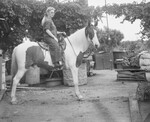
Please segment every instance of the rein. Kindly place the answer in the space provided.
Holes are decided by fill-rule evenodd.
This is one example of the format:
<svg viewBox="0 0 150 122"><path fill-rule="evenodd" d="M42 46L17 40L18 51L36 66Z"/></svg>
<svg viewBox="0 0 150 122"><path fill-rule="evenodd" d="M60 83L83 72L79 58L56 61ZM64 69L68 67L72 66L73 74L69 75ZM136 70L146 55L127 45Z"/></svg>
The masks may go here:
<svg viewBox="0 0 150 122"><path fill-rule="evenodd" d="M83 58L87 58L92 55L94 55L91 53L95 53L97 50L94 46L93 44L90 44L88 48L84 53L83 51L83 55L88 55L83 57Z"/></svg>
<svg viewBox="0 0 150 122"><path fill-rule="evenodd" d="M91 42L88 48L85 52L83 52L83 58L89 58L87 57L91 56L92 52L96 52L96 49L92 43ZM73 47L73 46L70 41L68 37L66 37L70 44L72 48L75 55L77 56L77 55ZM84 55L88 54L89 55L85 56Z"/></svg>
<svg viewBox="0 0 150 122"><path fill-rule="evenodd" d="M75 55L77 56L77 55L73 47L73 46L70 41L68 37L66 37L72 48Z"/></svg>

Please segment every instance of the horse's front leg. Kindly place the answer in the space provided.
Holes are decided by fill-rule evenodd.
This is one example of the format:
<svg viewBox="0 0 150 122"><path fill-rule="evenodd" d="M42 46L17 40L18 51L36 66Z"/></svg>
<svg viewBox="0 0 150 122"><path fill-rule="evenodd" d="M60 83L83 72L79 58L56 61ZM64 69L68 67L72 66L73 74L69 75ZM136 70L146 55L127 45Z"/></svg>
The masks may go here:
<svg viewBox="0 0 150 122"><path fill-rule="evenodd" d="M78 76L78 68L74 67L75 68L71 68L72 75L73 77L73 81L75 89L75 93L79 100L83 100L83 97L80 92L79 88L79 84L77 83L79 83Z"/></svg>
<svg viewBox="0 0 150 122"><path fill-rule="evenodd" d="M19 82L23 76L25 74L26 70L18 70L17 73L13 79L12 87L11 94L11 103L13 104L17 104L16 93L16 89Z"/></svg>

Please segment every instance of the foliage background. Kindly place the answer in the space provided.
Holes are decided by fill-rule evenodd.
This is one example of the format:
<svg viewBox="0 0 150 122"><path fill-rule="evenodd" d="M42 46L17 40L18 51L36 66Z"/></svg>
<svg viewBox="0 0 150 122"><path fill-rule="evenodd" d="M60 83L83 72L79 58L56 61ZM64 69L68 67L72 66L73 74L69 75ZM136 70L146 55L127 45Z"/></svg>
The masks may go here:
<svg viewBox="0 0 150 122"><path fill-rule="evenodd" d="M0 48L4 50L9 49L7 48L12 48L22 41L22 38L27 35L31 37L36 41L41 41L42 37L42 35L41 20L44 14L45 10L48 6L52 6L56 8L56 13L53 19L54 19L54 23L56 24L58 30L60 31L64 31L69 35L71 31L71 29L76 30L81 28L84 27L88 20L93 16L94 7L83 6L80 2L59 3L58 3L54 0L46 0L45 2L41 1L31 0L1 0L0 3L0 18L5 18L7 22L11 29L11 30L7 36L1 38ZM27 34L27 31L24 30L29 30Z"/></svg>
<svg viewBox="0 0 150 122"><path fill-rule="evenodd" d="M5 33L6 36L3 36L1 39L0 47L4 52L7 50L11 50L17 45L22 42L22 38L25 36L29 36L32 40L33 41L40 41L43 39L42 36L42 32L41 21L44 14L45 10L48 6L52 6L56 8L56 12L54 17L53 19L58 31L64 31L69 35L75 31L86 26L88 20L90 20L93 18L96 20L100 19L102 16L103 11L102 11L100 7L96 7L90 6L87 5L84 0L80 0L77 2L59 3L54 0L46 0L45 2L41 1L31 0L1 0L0 3L0 18L5 18L7 22L11 29L9 32ZM107 30L101 31L103 30L99 30L98 33L100 42L104 45L108 45L107 47L109 47L114 40L115 42L117 38L119 39L116 43L118 44L121 40L123 37L121 33L121 38L119 38L113 36L113 33L117 33L117 31L114 31L110 33L112 42L108 44L107 37L108 37ZM104 38L99 34L103 33ZM99 50L103 49L104 46ZM106 48L104 49L107 50Z"/></svg>
<svg viewBox="0 0 150 122"><path fill-rule="evenodd" d="M150 28L150 2L143 1L139 4L135 2L127 4L122 4L118 5L116 4L105 6L104 5L101 9L102 11L106 11L109 15L114 15L116 18L123 17L125 18L122 20L122 24L125 21L130 21L128 22L134 23L137 19L141 21L141 31L138 33L142 34L141 39L134 42L128 42L130 41L125 42L121 42L124 44L120 45L121 46L125 44L123 43L126 43L126 47L124 47L125 49L130 50L134 50L139 52L140 51L145 50L149 50L150 46ZM140 42L140 46L139 44Z"/></svg>
<svg viewBox="0 0 150 122"><path fill-rule="evenodd" d="M141 32L139 32L143 35L140 41L145 43L141 43L144 47L145 50L145 44L147 49L148 48L150 47L150 43L149 39L150 35L150 3L146 3L142 2L139 5L135 2L131 4L123 4L119 5L115 4L101 7L97 6L98 7L89 6L86 4L85 0L79 0L75 2L60 3L55 0L47 0L43 1L33 0L0 0L0 18L5 18L7 22L10 27L10 31L4 32L5 34L3 35L1 30L0 48L4 51L11 50L17 45L22 42L22 38L25 36L28 36L32 38L32 41L40 41L44 38L42 38L42 33L41 20L44 14L45 10L48 6L52 6L56 8L56 13L53 19L55 24L57 27L58 31L64 31L69 35L78 29L82 28L86 25L88 20L92 20L90 19L93 18L96 20L100 20L104 12L110 15L115 15L117 19L119 17L124 16L124 18L122 22L126 21L130 21L132 23L137 19L141 19ZM120 47L128 49L136 48L138 46L131 46L130 42L127 42L128 47L123 47L123 45L121 41L124 37L122 33L121 32L117 30L113 30L106 28L104 30L98 29L98 37L101 44L101 46L99 50L110 51L117 47ZM147 38L147 41L142 41ZM132 45L136 45L135 43Z"/></svg>

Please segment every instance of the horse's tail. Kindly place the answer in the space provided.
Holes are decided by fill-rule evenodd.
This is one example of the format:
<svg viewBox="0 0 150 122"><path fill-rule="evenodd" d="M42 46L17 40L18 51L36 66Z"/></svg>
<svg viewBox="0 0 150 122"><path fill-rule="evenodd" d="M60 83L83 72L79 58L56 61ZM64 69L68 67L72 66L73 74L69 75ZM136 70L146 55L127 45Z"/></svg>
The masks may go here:
<svg viewBox="0 0 150 122"><path fill-rule="evenodd" d="M11 65L11 73L12 79L13 79L17 72L18 66L17 67L16 56L16 49L15 47L12 54Z"/></svg>

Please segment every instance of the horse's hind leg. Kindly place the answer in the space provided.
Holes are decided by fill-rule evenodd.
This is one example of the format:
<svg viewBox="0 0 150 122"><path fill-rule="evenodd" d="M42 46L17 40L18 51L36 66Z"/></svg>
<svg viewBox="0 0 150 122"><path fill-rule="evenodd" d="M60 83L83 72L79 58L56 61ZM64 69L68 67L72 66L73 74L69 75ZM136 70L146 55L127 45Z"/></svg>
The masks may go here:
<svg viewBox="0 0 150 122"><path fill-rule="evenodd" d="M26 71L26 69L19 69L13 79L13 81L11 93L11 103L13 104L17 104L16 93L16 91L17 85L25 73Z"/></svg>

